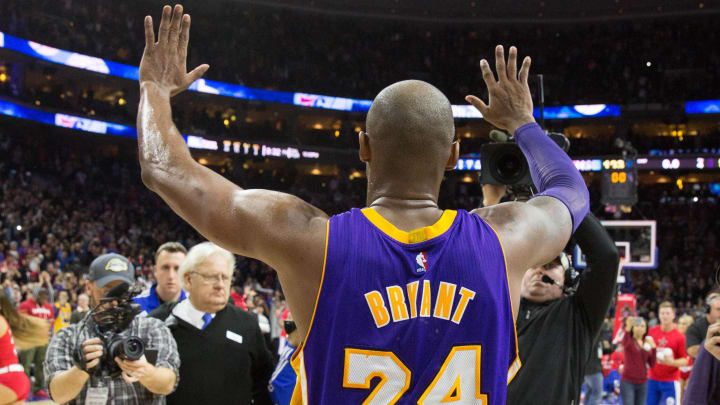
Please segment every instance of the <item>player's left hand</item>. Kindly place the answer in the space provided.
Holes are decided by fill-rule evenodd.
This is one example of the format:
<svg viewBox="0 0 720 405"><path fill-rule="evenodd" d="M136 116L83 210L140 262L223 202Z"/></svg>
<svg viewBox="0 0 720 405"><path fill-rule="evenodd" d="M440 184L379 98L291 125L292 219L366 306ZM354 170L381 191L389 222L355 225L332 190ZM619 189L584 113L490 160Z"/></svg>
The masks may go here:
<svg viewBox="0 0 720 405"><path fill-rule="evenodd" d="M173 96L185 90L196 80L200 78L209 69L209 65L203 64L188 73L186 68L187 50L189 38L190 18L189 14L184 14L182 5L176 5L173 11L170 6L164 6L156 43L152 17L147 15L144 20L145 38L145 48L139 68L139 83L153 83Z"/></svg>
<svg viewBox="0 0 720 405"><path fill-rule="evenodd" d="M708 330L704 344L704 348L717 359L720 360L720 322L717 322L709 326Z"/></svg>
<svg viewBox="0 0 720 405"><path fill-rule="evenodd" d="M131 384L132 383L142 380L152 374L155 367L149 363L144 355L141 358L135 361L124 360L118 357L114 359L122 371L122 377L124 381Z"/></svg>

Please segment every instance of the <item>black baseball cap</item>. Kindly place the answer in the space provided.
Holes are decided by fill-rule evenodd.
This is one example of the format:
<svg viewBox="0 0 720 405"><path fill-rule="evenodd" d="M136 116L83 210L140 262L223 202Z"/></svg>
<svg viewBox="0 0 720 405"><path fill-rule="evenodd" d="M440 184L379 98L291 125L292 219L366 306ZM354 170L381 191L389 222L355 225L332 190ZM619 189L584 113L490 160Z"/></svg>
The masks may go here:
<svg viewBox="0 0 720 405"><path fill-rule="evenodd" d="M88 275L88 280L96 283L100 288L104 287L109 283L113 281L122 281L128 284L133 284L135 280L134 266L124 256L114 253L100 255L91 263Z"/></svg>

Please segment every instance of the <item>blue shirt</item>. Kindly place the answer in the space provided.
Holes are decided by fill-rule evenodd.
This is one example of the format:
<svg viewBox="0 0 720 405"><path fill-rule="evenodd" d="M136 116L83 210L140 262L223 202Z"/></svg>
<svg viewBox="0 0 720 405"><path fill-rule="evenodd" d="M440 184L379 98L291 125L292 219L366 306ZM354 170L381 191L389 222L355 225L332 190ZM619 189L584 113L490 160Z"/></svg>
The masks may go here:
<svg viewBox="0 0 720 405"><path fill-rule="evenodd" d="M290 404L297 377L296 373L290 364L290 360L296 349L297 348L286 342L281 352L279 361L272 375L269 388L270 396L274 405L288 405Z"/></svg>
<svg viewBox="0 0 720 405"><path fill-rule="evenodd" d="M157 294L156 287L157 289L157 283L154 283L150 289L146 290L139 295L132 299L134 302L140 305L145 313L148 314L158 307L163 303ZM186 297L186 292L182 289L178 302L183 301Z"/></svg>

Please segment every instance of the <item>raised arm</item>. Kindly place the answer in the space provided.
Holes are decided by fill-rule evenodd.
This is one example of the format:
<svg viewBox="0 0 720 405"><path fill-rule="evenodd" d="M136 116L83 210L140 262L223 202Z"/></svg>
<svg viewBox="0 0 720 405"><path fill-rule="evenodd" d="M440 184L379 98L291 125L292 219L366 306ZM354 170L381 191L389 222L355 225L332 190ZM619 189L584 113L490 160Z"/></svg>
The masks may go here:
<svg viewBox="0 0 720 405"><path fill-rule="evenodd" d="M177 5L173 11L168 5L164 9L156 42L151 17L147 16L144 23L146 44L139 71L140 87L140 102L137 119L139 155L143 181L148 188L160 195L171 208L206 238L235 253L260 259L279 271L282 284L290 289L288 298L300 312L299 327L309 320L321 275L328 216L318 209L291 195L264 190L243 190L220 175L194 161L181 135L172 120L170 98L186 89L208 69L209 65L202 65L186 74L186 56L190 26L190 15L183 15L182 6Z"/></svg>
<svg viewBox="0 0 720 405"><path fill-rule="evenodd" d="M586 257L588 266L582 277L578 290L574 297L577 303L585 315L592 335L598 334L610 305L615 289L619 260L619 254L613 241L599 220L592 214L588 214L582 222L575 233L574 238L582 249Z"/></svg>
<svg viewBox="0 0 720 405"><path fill-rule="evenodd" d="M467 96L467 100L479 109L485 119L495 126L513 133L528 162L533 181L540 194L526 203L506 203L474 211L495 227L503 244L509 269L513 307L518 308L521 279L527 269L548 263L557 256L564 247L572 233L588 212L589 204L588 190L581 176L568 156L552 142L535 122L533 116L533 105L527 80L531 62L529 57L525 58L519 72L517 70L517 51L514 46L510 48L507 66L502 46L497 46L496 53L497 82L486 60L481 61L481 67L489 95L489 104L485 103L475 96Z"/></svg>

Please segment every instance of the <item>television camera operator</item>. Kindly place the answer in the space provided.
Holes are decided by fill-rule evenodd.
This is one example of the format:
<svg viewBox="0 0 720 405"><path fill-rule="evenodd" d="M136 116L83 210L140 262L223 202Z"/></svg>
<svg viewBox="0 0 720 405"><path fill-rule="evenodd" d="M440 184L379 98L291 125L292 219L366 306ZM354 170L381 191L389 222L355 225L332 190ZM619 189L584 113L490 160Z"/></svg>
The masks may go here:
<svg viewBox="0 0 720 405"><path fill-rule="evenodd" d="M134 291L130 288L134 282L134 267L125 257L115 254L104 254L95 259L90 266L86 287L89 294L92 308L81 322L62 329L53 337L48 348L44 369L50 396L55 402L75 404L165 404L165 395L172 393L178 383L179 357L176 344L169 330L157 319L137 316L142 310L131 301Z"/></svg>
<svg viewBox="0 0 720 405"><path fill-rule="evenodd" d="M519 354L522 365L518 370L510 370L508 374L509 381L507 403L520 405L541 403L554 404L578 404L586 364L597 347L594 343L600 331L614 293L619 260L619 256L614 243L598 219L589 213L581 223L573 236L585 254L588 268L581 276L573 269L568 256L563 254L550 263L527 271L522 282L520 309L516 319ZM505 194L508 184L514 190L523 189L522 185L513 184L497 178L492 183L483 185L483 206L497 205ZM483 176L492 171L499 173L486 163L486 158L500 163L504 159L483 154ZM516 170L517 164L507 165Z"/></svg>

